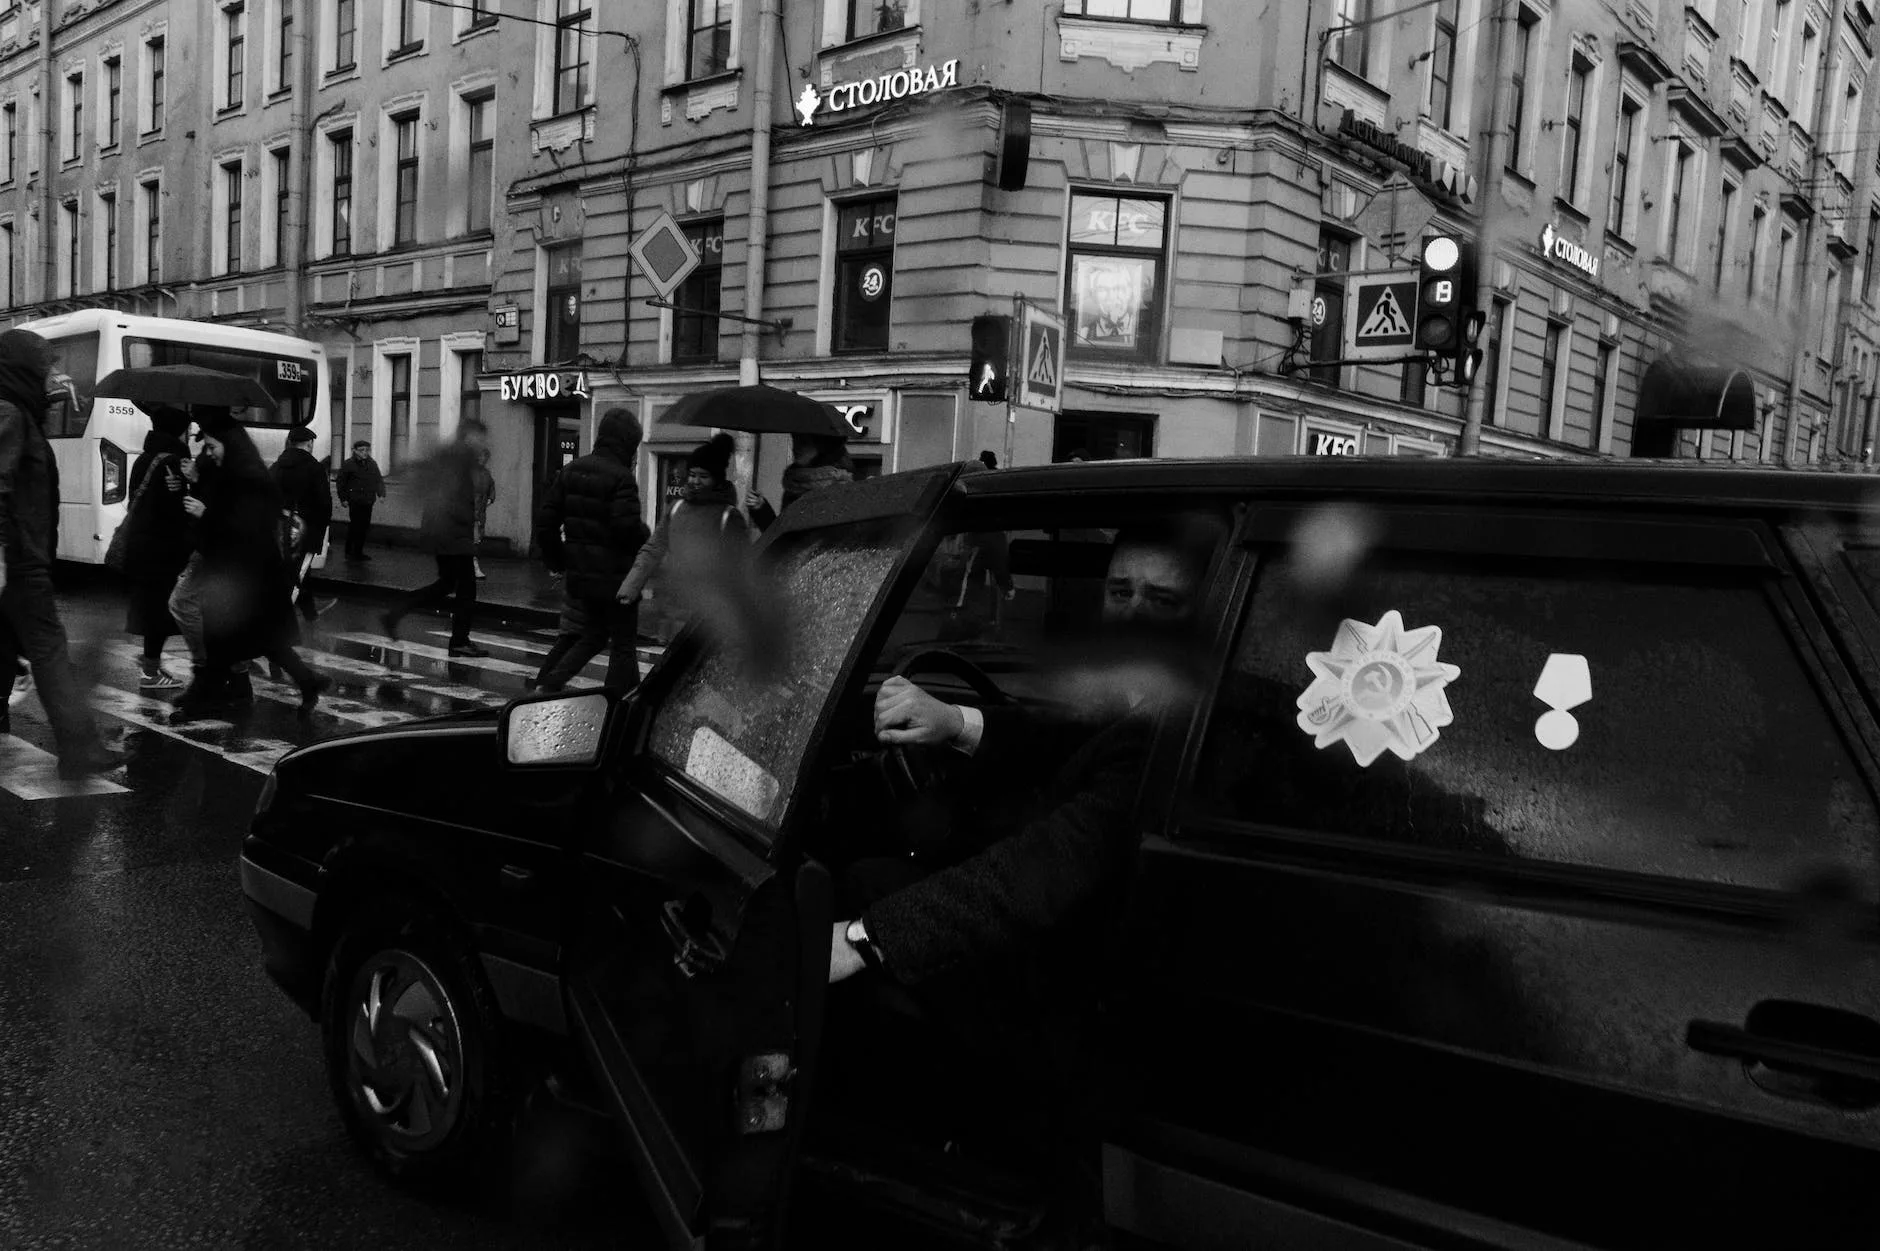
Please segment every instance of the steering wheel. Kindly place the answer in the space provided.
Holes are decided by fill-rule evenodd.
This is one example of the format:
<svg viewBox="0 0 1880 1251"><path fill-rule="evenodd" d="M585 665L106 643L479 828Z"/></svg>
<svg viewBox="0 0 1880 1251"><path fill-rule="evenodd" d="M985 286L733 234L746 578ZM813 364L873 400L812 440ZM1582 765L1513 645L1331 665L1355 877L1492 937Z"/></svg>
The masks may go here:
<svg viewBox="0 0 1880 1251"><path fill-rule="evenodd" d="M982 707L1009 705L1012 701L983 669L958 653L947 649L929 648L906 657L894 667L891 676L906 678L916 673L952 676L962 681L979 697ZM901 800L911 799L934 786L941 778L943 770L935 763L934 749L915 745L894 745L886 749L883 756L883 767L889 786Z"/></svg>

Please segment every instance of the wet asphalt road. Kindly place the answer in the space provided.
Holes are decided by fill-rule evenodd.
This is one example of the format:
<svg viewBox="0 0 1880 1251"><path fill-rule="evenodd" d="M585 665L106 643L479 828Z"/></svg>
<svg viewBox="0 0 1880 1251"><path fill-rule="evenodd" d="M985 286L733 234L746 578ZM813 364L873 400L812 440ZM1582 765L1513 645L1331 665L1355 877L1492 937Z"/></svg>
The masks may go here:
<svg viewBox="0 0 1880 1251"><path fill-rule="evenodd" d="M104 644L89 656L106 730L130 755L110 794L28 798L50 737L35 700L15 710L15 732L30 748L8 745L0 766L0 1248L576 1248L653 1245L626 1169L602 1128L574 1117L537 1119L530 1140L566 1162L520 1212L502 1202L453 1202L399 1192L380 1180L349 1145L328 1094L315 1028L261 972L257 939L240 908L236 855L269 759L290 746L380 721L495 702L514 694L542 641L526 631L477 633L504 646L496 668L449 666L422 654L443 622L412 619L405 636L423 641L411 652L389 652L343 636L367 631L373 609L344 603L325 616L307 654L342 684L332 709L303 724L277 691L225 725L166 731L163 706L140 698L116 600L103 588L78 586L63 596L69 632Z"/></svg>

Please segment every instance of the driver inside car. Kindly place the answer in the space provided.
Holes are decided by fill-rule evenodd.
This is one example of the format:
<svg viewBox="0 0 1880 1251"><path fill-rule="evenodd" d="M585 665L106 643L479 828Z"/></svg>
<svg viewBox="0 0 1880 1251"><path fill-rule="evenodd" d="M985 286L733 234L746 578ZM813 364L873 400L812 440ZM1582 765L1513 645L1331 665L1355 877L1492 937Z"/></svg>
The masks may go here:
<svg viewBox="0 0 1880 1251"><path fill-rule="evenodd" d="M1024 958L1063 923L1099 904L1124 878L1136 852L1131 820L1154 723L1183 687L1171 671L1186 651L1206 573L1225 528L1211 518L1187 517L1123 530L1113 544L1103 588L1100 664L1069 684L1077 714L1069 719L1040 717L1015 707L971 708L943 702L904 677L891 678L878 690L874 712L875 735L884 745L950 749L972 757L971 777L1031 781L1034 792L996 838L960 830L978 849L936 870L907 856L857 862L848 875L849 894L860 912L833 925L829 981L838 983L868 968L900 987L918 988L958 969Z"/></svg>

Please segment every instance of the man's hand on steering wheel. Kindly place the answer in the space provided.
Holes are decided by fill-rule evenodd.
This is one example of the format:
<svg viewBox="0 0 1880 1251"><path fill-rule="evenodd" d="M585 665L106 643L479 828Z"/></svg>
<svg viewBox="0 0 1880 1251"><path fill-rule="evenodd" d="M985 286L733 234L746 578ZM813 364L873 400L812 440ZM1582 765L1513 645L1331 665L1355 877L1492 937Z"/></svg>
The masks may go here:
<svg viewBox="0 0 1880 1251"><path fill-rule="evenodd" d="M941 746L957 741L966 727L960 708L935 698L907 678L897 676L890 678L879 688L875 702L874 721L877 738L881 743L894 746Z"/></svg>

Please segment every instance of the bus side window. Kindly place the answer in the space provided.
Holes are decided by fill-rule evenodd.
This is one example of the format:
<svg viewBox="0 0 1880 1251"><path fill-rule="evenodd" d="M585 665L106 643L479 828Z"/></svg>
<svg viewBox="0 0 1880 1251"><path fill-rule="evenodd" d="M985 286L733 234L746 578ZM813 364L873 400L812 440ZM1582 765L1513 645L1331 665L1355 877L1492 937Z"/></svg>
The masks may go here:
<svg viewBox="0 0 1880 1251"><path fill-rule="evenodd" d="M69 399L49 405L46 426L47 437L83 437L89 422L92 394L97 382L100 351L100 337L95 332L50 340L58 370L71 379L77 402Z"/></svg>

